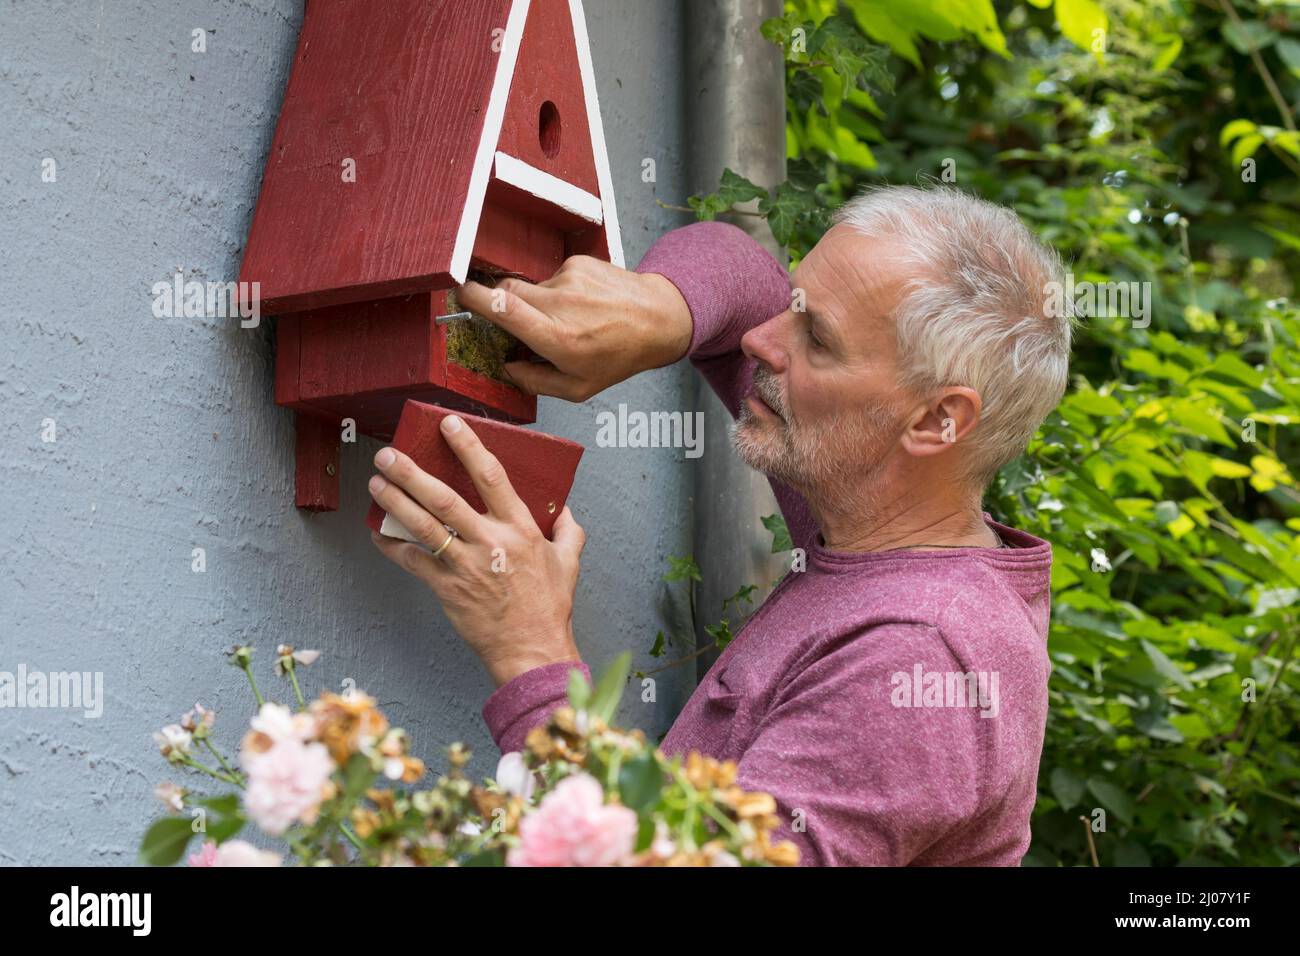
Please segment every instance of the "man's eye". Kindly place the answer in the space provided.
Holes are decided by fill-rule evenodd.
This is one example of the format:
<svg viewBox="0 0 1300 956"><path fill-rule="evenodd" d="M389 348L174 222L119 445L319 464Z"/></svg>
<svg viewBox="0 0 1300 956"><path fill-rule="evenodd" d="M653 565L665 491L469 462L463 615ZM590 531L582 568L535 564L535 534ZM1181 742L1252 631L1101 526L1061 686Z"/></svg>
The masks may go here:
<svg viewBox="0 0 1300 956"><path fill-rule="evenodd" d="M808 329L808 337L813 348L819 349L823 349L825 346L816 335L811 326Z"/></svg>

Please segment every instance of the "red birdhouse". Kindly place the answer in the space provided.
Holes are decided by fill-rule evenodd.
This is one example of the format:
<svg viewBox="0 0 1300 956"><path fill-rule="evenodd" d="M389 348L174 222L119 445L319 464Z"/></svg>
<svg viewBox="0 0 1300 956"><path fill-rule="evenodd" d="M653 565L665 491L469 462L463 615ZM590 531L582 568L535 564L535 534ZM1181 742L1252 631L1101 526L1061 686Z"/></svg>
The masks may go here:
<svg viewBox="0 0 1300 956"><path fill-rule="evenodd" d="M621 243L581 0L313 0L308 5L238 278L256 284L260 313L278 316L274 400L297 414L297 505L314 510L337 509L340 426L350 418L358 432L390 441L407 398L514 423L535 422L536 400L511 386L500 371L501 362L526 354L510 337L480 317L465 318L453 289L470 277L489 285L504 275L543 282L571 255L586 254L623 265Z"/></svg>

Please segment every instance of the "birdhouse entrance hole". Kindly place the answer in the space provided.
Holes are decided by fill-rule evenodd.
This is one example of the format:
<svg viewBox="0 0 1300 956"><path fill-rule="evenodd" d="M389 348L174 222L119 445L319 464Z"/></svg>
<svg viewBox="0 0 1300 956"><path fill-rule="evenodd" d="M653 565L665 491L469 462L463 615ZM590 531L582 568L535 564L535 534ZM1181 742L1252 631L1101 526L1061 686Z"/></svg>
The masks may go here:
<svg viewBox="0 0 1300 956"><path fill-rule="evenodd" d="M553 158L558 155L561 145L561 119L557 108L554 103L548 100L541 105L539 120L539 141L544 154L549 158Z"/></svg>

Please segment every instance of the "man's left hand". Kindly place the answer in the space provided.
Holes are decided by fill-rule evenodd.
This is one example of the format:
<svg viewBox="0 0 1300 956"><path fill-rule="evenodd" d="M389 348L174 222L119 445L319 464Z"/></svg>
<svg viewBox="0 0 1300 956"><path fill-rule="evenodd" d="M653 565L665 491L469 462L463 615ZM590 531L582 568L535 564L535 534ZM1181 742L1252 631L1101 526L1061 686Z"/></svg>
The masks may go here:
<svg viewBox="0 0 1300 956"><path fill-rule="evenodd" d="M572 610L585 534L566 506L558 517L549 542L512 486L502 466L458 415L445 417L441 432L467 471L488 510L481 515L448 485L420 469L408 456L392 448L381 449L374 461L381 474L371 478L370 489L375 501L431 550L446 544L437 557L415 544L372 533L373 542L389 559L427 584L437 597L455 629L482 660L498 686L534 667L563 660L581 661L572 634ZM448 543L448 526L458 533Z"/></svg>

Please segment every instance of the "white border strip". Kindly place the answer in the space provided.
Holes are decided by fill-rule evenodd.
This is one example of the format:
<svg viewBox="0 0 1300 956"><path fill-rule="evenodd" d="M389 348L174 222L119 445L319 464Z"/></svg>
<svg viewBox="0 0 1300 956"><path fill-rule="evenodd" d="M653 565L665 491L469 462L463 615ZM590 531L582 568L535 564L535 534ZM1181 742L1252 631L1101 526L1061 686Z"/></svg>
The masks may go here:
<svg viewBox="0 0 1300 956"><path fill-rule="evenodd" d="M514 157L499 151L495 155L495 178L595 224L601 224L603 217L601 199L586 191Z"/></svg>
<svg viewBox="0 0 1300 956"><path fill-rule="evenodd" d="M449 269L452 277L458 284L465 281L479 225L487 187L503 122L531 0L513 0L503 39L496 72L459 227Z"/></svg>
<svg viewBox="0 0 1300 956"><path fill-rule="evenodd" d="M588 121L598 179L598 185L604 213L604 226L611 264L621 267L625 265L608 156L596 89L594 69L582 0L569 0L573 28L586 102Z"/></svg>

